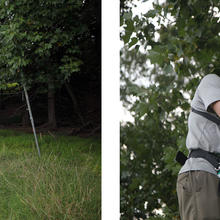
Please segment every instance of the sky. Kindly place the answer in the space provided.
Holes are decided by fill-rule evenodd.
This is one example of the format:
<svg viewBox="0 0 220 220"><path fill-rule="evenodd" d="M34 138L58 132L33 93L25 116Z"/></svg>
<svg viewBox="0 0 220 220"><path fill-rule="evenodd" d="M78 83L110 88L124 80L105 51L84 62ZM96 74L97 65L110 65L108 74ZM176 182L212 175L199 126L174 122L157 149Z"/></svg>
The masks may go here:
<svg viewBox="0 0 220 220"><path fill-rule="evenodd" d="M137 7L133 9L133 14L136 15L140 15L141 13L145 13L150 10L153 9L153 5L152 3L156 1L152 0L149 0L143 3L140 3L140 1L135 0L133 1L136 5L137 3Z"/></svg>

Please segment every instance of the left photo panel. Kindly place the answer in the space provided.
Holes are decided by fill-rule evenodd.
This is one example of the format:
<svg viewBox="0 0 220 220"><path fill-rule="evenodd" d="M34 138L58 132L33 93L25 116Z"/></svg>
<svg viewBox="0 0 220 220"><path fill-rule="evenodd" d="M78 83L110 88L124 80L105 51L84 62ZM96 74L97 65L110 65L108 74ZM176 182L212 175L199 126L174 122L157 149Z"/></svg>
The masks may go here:
<svg viewBox="0 0 220 220"><path fill-rule="evenodd" d="M101 0L51 0L47 1L39 0L23 0L15 2L7 0L1 0L0 5L0 110L0 189L1 198L0 209L0 219L14 219L19 220L28 219L37 220L41 219L90 220L101 220L101 83Z"/></svg>

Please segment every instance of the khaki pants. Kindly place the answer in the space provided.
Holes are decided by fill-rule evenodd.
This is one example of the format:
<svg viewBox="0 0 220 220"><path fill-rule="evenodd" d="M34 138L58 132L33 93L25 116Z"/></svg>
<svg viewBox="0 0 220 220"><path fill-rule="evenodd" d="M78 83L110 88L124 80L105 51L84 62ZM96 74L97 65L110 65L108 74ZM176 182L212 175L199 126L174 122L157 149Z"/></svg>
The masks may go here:
<svg viewBox="0 0 220 220"><path fill-rule="evenodd" d="M179 207L180 215L182 220L220 220L220 197L218 194L218 185L220 181L218 177L210 173L202 171L188 171L190 172L183 173L178 176L177 183L177 191Z"/></svg>

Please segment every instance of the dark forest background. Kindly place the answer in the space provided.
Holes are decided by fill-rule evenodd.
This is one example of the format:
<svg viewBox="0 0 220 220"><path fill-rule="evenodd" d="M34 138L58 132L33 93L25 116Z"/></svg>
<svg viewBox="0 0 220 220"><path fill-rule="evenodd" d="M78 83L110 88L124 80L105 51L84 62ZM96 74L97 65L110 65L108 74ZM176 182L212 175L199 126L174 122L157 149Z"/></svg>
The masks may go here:
<svg viewBox="0 0 220 220"><path fill-rule="evenodd" d="M23 0L18 2L8 1L1 1L0 8L0 21L1 25L0 30L0 82L1 86L0 97L0 127L30 128L30 122L25 99L23 92L23 84L27 86L35 123L39 130L64 130L69 134L81 134L90 135L99 134L101 130L101 0L67 1L58 0L54 1L29 1Z"/></svg>

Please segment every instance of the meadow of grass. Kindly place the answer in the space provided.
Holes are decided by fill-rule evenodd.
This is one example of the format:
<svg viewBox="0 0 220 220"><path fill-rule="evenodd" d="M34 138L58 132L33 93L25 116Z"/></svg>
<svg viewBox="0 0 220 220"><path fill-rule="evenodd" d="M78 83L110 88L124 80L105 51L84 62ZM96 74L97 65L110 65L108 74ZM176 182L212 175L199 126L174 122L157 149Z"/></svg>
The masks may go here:
<svg viewBox="0 0 220 220"><path fill-rule="evenodd" d="M101 219L101 146L99 138L83 138L58 135L54 137L47 135L38 135L41 152L41 158L39 158L34 143L33 135L9 130L0 130L0 220L53 220L97 220Z"/></svg>

